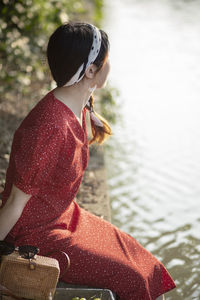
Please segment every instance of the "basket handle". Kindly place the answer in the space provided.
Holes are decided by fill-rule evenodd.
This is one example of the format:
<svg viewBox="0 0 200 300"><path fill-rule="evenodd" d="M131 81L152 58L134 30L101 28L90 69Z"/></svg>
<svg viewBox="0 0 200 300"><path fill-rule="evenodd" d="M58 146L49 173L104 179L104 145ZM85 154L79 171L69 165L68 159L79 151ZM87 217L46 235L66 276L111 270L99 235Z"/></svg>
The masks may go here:
<svg viewBox="0 0 200 300"><path fill-rule="evenodd" d="M56 253L61 252L65 257L67 261L67 266L65 270L61 276L59 277L61 278L65 275L68 270L70 266L70 259L68 255L63 251L58 250L56 251L52 251L44 255L48 256L54 253Z"/></svg>

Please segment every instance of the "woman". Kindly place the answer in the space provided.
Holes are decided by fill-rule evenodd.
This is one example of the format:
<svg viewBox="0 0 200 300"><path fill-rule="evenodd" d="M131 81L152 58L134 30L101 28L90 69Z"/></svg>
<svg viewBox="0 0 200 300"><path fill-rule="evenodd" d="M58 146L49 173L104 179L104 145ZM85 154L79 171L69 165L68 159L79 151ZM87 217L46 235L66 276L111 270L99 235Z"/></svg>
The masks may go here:
<svg viewBox="0 0 200 300"><path fill-rule="evenodd" d="M9 164L6 176L6 182L3 194L3 207L0 214L0 239L9 242L13 243L17 246L29 244L39 247L41 256L54 252L54 257L58 259L60 265L62 280L68 283L88 285L112 289L117 294L119 299L126 300L144 300L157 299L161 295L175 287L175 283L163 265L149 252L140 245L133 237L106 221L88 212L79 206L74 200L80 185L84 171L87 167L89 155L86 125L86 110L90 112L91 125L93 137L89 144L95 142L102 143L112 132L106 120L94 112L94 99L91 93L97 88L104 87L110 68L109 57L109 41L106 33L91 24L70 22L59 26L50 37L47 49L48 62L53 78L57 82L57 87L45 95L30 112L22 122L14 134ZM69 270L65 272L66 260L62 255L61 250L69 255L71 263Z"/></svg>

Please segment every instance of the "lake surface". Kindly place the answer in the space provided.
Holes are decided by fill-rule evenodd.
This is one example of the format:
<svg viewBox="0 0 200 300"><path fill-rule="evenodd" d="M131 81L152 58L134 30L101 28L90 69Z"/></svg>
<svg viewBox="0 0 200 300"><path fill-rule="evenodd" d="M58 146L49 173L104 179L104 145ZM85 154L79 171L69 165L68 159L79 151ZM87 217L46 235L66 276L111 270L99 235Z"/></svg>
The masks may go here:
<svg viewBox="0 0 200 300"><path fill-rule="evenodd" d="M121 121L112 126L113 135L107 143L106 152L106 157L109 193L112 205L112 222L119 227L133 236L159 259L163 262L177 284L177 288L166 295L167 300L183 300L200 299L200 1L192 1L108 0L105 7L105 19L102 27L108 33L111 45L110 52L111 71L109 77L109 82L120 90L120 96L116 99L120 105Z"/></svg>

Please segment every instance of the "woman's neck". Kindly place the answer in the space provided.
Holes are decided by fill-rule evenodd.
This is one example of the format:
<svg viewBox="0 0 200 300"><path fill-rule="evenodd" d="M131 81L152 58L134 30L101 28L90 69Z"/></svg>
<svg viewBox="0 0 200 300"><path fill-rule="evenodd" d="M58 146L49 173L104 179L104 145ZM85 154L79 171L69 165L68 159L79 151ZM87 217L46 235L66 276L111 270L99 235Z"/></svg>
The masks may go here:
<svg viewBox="0 0 200 300"><path fill-rule="evenodd" d="M83 109L87 103L92 93L88 91L89 86L85 84L84 86L81 82L72 86L62 87L58 87L53 90L53 92L56 98L61 101L69 107L73 112L79 120L79 122L81 122L82 116L81 114Z"/></svg>

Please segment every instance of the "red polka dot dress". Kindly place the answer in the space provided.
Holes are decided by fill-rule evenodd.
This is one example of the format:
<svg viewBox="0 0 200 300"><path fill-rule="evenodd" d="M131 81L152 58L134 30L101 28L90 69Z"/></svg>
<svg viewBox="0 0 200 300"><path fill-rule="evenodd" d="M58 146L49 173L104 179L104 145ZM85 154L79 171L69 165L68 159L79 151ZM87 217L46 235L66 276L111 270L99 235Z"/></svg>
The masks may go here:
<svg viewBox="0 0 200 300"><path fill-rule="evenodd" d="M83 111L82 126L68 106L56 98L52 90L39 101L22 122L15 132L13 140L9 164L6 175L6 182L3 194L3 206L10 194L12 184L14 184L25 193L32 195L25 207L20 217L5 239L14 242L16 246L28 244L34 245L40 248L40 255L46 255L50 252L57 251L54 255L59 261L61 272L62 282L85 285L110 289L116 293L121 300L153 300L175 287L175 283L161 262L143 247L131 236L107 221L94 215L80 207L74 200L79 188L85 170L87 166L89 157L87 132L86 127L86 107ZM71 263L69 270L64 274L66 259L60 251L64 251L69 255Z"/></svg>

